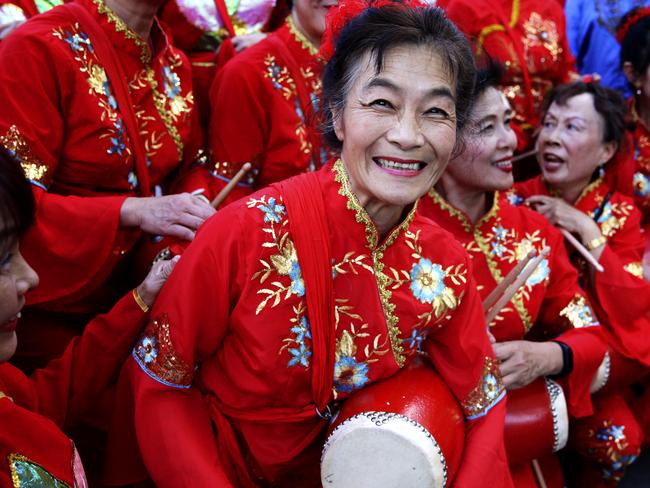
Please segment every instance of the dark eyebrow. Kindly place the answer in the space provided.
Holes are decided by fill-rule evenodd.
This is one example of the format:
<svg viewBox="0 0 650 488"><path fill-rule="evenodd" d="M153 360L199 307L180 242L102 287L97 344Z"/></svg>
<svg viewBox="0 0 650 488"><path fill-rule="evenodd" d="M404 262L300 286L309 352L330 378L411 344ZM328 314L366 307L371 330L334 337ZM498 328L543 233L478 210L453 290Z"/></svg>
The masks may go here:
<svg viewBox="0 0 650 488"><path fill-rule="evenodd" d="M368 89L376 87L383 87L395 92L400 92L402 88L400 88L389 80L378 76L371 79L365 88ZM449 98L455 105L456 101L454 96L449 88L445 86L441 86L431 89L427 94L428 96L433 98L442 97Z"/></svg>

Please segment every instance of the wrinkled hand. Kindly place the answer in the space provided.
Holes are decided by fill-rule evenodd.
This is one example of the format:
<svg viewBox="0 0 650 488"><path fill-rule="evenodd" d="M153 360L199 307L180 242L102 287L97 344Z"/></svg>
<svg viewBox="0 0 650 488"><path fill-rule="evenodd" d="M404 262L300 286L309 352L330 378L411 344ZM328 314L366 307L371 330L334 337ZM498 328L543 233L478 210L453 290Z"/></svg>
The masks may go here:
<svg viewBox="0 0 650 488"><path fill-rule="evenodd" d="M503 381L507 389L516 389L526 386L540 376L545 376L559 373L563 366L563 358L561 346L553 342L535 342L520 340L493 344L494 354L500 362L499 366Z"/></svg>
<svg viewBox="0 0 650 488"><path fill-rule="evenodd" d="M138 293L143 301L150 307L152 306L158 294L179 260L181 256L176 256L170 260L161 260L154 263L148 274L143 281L137 288Z"/></svg>
<svg viewBox="0 0 650 488"><path fill-rule="evenodd" d="M231 41L236 52L240 52L247 48L252 46L265 38L268 35L265 33L252 33L250 34L245 34L232 37Z"/></svg>
<svg viewBox="0 0 650 488"><path fill-rule="evenodd" d="M592 234L596 236L600 234L597 224L586 214L565 202L565 201L559 198L542 195L535 195L526 199L526 204L546 217L549 222L570 232L580 235L584 242L591 239Z"/></svg>
<svg viewBox="0 0 650 488"><path fill-rule="evenodd" d="M193 240L196 231L205 220L216 212L202 197L185 193L167 196L141 198L131 197L126 199L122 206L120 214L120 222L123 227L137 227L150 234L177 237L189 241Z"/></svg>

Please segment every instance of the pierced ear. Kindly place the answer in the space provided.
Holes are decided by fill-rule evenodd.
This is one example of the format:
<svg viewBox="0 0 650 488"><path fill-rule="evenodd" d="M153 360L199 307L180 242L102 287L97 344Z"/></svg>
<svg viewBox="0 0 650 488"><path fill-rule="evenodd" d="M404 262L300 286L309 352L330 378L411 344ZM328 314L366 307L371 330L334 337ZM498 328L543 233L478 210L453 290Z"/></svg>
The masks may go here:
<svg viewBox="0 0 650 488"><path fill-rule="evenodd" d="M638 83L640 82L639 78L635 72L631 62L627 61L622 64L623 65L622 69L628 81L632 84L638 87Z"/></svg>

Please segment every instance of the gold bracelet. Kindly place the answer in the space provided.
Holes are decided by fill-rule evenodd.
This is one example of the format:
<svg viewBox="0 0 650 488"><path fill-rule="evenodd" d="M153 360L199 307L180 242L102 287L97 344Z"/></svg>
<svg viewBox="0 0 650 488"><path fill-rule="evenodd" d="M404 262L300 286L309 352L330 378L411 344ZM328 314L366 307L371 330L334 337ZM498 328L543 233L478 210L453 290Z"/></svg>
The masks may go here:
<svg viewBox="0 0 650 488"><path fill-rule="evenodd" d="M144 301L140 295L137 289L138 288L134 288L132 292L134 299L143 312L146 313L150 310L150 308Z"/></svg>
<svg viewBox="0 0 650 488"><path fill-rule="evenodd" d="M590 251L594 250L602 245L606 244L606 237L602 235L600 235L600 236L591 240L586 243L585 247Z"/></svg>

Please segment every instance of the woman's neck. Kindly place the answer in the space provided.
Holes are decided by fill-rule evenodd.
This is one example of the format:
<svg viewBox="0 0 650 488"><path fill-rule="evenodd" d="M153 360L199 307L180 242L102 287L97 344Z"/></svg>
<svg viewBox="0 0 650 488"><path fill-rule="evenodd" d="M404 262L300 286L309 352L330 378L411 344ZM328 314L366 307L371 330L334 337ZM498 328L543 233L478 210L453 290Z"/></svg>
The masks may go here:
<svg viewBox="0 0 650 488"><path fill-rule="evenodd" d="M155 1L109 0L105 0L105 4L121 19L126 23L129 28L145 41L149 40L155 16L159 8L162 1Z"/></svg>
<svg viewBox="0 0 650 488"><path fill-rule="evenodd" d="M561 199L572 206L576 203L582 194L585 189L590 184L591 178L590 178L580 182L569 185L566 187L558 187L548 186L553 190L554 190Z"/></svg>
<svg viewBox="0 0 650 488"><path fill-rule="evenodd" d="M374 223L377 229L379 236L381 242L403 219L406 206L390 206L379 202L369 201L363 201L360 198L360 203L366 211Z"/></svg>
<svg viewBox="0 0 650 488"><path fill-rule="evenodd" d="M486 214L488 201L487 198L487 192L483 190L471 189L461 186L452 178L444 173L435 187L436 190L448 203L468 216L473 225Z"/></svg>
<svg viewBox="0 0 650 488"><path fill-rule="evenodd" d="M297 30L316 48L320 47L321 38L317 38L313 37L305 26L303 26L299 17L294 9L291 13L291 18Z"/></svg>

